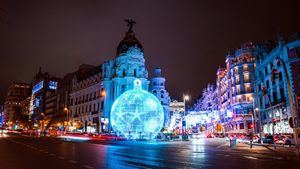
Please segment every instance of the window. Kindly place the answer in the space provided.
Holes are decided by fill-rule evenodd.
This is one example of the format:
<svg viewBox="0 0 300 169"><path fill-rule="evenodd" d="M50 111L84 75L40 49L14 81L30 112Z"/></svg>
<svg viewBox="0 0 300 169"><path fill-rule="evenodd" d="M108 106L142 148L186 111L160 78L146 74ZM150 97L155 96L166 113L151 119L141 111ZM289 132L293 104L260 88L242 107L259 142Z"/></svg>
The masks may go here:
<svg viewBox="0 0 300 169"><path fill-rule="evenodd" d="M125 69L122 70L123 78L125 75Z"/></svg>
<svg viewBox="0 0 300 169"><path fill-rule="evenodd" d="M247 83L249 82L249 75L248 74L244 74L244 82Z"/></svg>
<svg viewBox="0 0 300 169"><path fill-rule="evenodd" d="M244 71L248 71L248 65L246 63L244 66L243 64L243 69Z"/></svg>
<svg viewBox="0 0 300 169"><path fill-rule="evenodd" d="M280 71L278 75L280 82L282 79L282 73Z"/></svg>
<svg viewBox="0 0 300 169"><path fill-rule="evenodd" d="M235 67L234 70L235 74L238 74L239 70L238 72L238 67Z"/></svg>
<svg viewBox="0 0 300 169"><path fill-rule="evenodd" d="M249 84L246 84L245 87L246 92L251 92L251 88Z"/></svg>
<svg viewBox="0 0 300 169"><path fill-rule="evenodd" d="M277 93L278 92L273 92L273 99L276 104L278 102Z"/></svg>
<svg viewBox="0 0 300 169"><path fill-rule="evenodd" d="M104 105L104 101L101 101L101 110L103 110Z"/></svg>
<svg viewBox="0 0 300 169"><path fill-rule="evenodd" d="M284 89L282 88L280 88L280 95L281 101L283 101L285 97L284 94Z"/></svg>
<svg viewBox="0 0 300 169"><path fill-rule="evenodd" d="M134 74L135 78L137 76L137 72L135 68L134 70Z"/></svg>
<svg viewBox="0 0 300 169"><path fill-rule="evenodd" d="M244 123L240 123L239 126L240 129L244 129Z"/></svg>
<svg viewBox="0 0 300 169"><path fill-rule="evenodd" d="M268 73L268 70L266 66L265 68L265 75L269 74Z"/></svg>
<svg viewBox="0 0 300 169"><path fill-rule="evenodd" d="M270 70L274 69L273 68L273 62L271 62L270 65Z"/></svg>

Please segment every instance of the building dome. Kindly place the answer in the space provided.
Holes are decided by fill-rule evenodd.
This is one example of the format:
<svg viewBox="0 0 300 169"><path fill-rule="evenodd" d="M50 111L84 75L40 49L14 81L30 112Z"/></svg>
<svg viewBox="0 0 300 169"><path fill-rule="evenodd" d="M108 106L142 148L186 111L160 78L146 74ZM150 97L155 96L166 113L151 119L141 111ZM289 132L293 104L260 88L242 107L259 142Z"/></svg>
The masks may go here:
<svg viewBox="0 0 300 169"><path fill-rule="evenodd" d="M129 30L126 34L122 41L119 44L117 48L117 52L116 56L119 56L121 54L126 53L127 50L131 47L135 47L139 48L143 53L143 48L141 43L139 41L135 36L135 33L131 30Z"/></svg>
<svg viewBox="0 0 300 169"><path fill-rule="evenodd" d="M151 139L155 138L158 132L163 128L164 116L164 111L162 106L158 99L152 94L142 89L141 82L138 78L134 82L134 90L129 90L125 92L116 99L112 106L111 113L111 124L114 131L119 132L127 138L132 139Z"/></svg>

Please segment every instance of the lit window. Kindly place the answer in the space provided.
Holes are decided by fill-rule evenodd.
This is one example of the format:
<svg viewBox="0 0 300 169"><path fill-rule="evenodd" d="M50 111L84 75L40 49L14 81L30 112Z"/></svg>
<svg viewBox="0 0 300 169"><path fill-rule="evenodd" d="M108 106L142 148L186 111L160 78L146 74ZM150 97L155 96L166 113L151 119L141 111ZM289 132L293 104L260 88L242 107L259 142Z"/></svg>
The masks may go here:
<svg viewBox="0 0 300 169"><path fill-rule="evenodd" d="M243 69L244 71L248 71L248 65L246 63L244 66L243 64Z"/></svg>

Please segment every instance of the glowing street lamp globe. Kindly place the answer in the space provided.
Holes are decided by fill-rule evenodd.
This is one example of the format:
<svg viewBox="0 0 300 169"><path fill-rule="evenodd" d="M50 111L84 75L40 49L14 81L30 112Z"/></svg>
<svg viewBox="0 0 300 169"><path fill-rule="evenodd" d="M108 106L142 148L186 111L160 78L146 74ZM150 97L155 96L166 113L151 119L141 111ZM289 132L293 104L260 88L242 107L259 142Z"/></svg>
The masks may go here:
<svg viewBox="0 0 300 169"><path fill-rule="evenodd" d="M134 90L129 90L120 95L115 101L112 106L111 113L111 124L114 131L119 132L127 138L134 139L151 139L155 138L158 132L160 132L163 127L164 117L164 113L163 108L159 100L152 94L142 89L140 80L137 78L134 82Z"/></svg>

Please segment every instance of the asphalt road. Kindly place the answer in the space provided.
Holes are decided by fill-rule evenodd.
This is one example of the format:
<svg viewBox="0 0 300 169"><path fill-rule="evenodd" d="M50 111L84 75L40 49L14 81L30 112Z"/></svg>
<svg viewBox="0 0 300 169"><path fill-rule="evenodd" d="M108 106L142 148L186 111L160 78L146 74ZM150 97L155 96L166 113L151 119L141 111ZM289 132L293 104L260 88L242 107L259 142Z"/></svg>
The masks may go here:
<svg viewBox="0 0 300 169"><path fill-rule="evenodd" d="M64 141L52 138L36 138L14 135L0 136L0 169L78 169L109 168L117 169L128 168L196 168L233 169L238 168L249 169L278 169L296 169L300 167L300 162L296 161L290 161L280 157L278 154L271 151L265 150L233 149L229 148L227 143L223 140L213 139L208 139L186 142L148 142L126 141L99 143Z"/></svg>

